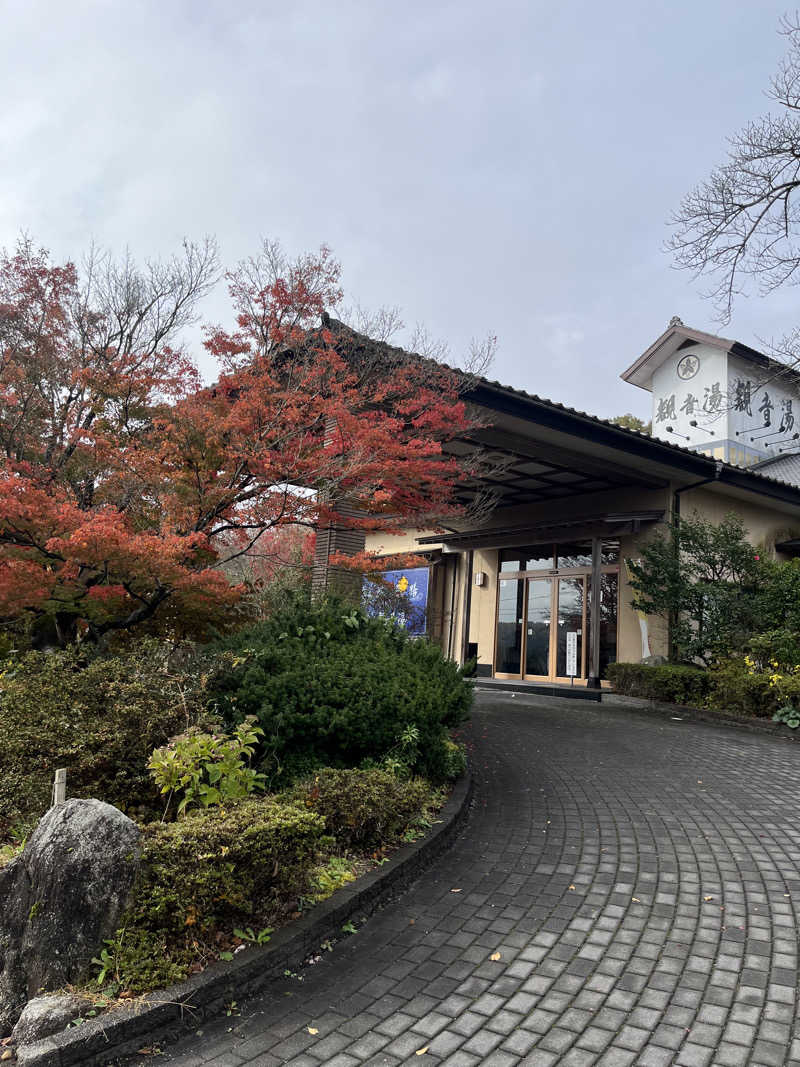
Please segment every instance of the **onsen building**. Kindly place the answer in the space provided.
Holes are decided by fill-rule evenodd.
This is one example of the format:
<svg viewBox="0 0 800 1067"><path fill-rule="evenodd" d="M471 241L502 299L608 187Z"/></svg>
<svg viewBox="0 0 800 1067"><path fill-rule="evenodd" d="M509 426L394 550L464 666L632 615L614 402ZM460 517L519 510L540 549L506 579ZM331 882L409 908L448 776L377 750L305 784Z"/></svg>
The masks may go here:
<svg viewBox="0 0 800 1067"><path fill-rule="evenodd" d="M717 522L732 511L742 518L752 544L781 559L800 553L800 375L745 345L686 327L676 320L622 375L623 380L652 393L652 434L638 432L494 381L478 379L467 396L488 425L446 447L459 455L480 447L498 467L489 481L498 503L482 523L437 533L420 530L402 536L368 535L365 547L387 554L418 552L420 565L403 579L424 604L426 633L454 660L477 656L479 676L599 689L608 664L615 660L634 662L667 653L669 637L666 619L643 616L633 608L627 566L638 557L642 542L682 513ZM330 530L319 537L316 584L327 581L327 557L333 550L357 551L354 532Z"/></svg>

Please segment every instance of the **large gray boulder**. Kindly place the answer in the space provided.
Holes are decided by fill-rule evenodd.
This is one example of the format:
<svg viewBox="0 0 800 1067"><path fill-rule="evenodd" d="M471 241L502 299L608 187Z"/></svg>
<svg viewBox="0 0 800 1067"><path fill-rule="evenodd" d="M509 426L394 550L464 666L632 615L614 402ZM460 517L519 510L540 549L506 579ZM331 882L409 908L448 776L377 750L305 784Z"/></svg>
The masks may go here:
<svg viewBox="0 0 800 1067"><path fill-rule="evenodd" d="M0 1035L11 1031L27 1001L41 993L85 980L105 938L112 937L128 902L140 862L140 832L136 825L115 807L96 800L72 800L53 808L43 817L20 856L0 872Z"/></svg>

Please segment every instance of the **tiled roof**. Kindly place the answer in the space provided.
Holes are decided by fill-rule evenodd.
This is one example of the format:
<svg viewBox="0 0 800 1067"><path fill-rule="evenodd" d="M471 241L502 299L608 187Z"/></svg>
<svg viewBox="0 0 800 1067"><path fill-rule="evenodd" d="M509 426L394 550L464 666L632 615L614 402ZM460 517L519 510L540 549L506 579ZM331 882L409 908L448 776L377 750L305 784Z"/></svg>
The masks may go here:
<svg viewBox="0 0 800 1067"><path fill-rule="evenodd" d="M504 393L542 404L546 407L585 419L591 424L607 427L635 440L657 443L667 450L683 456L701 456L705 459L712 459L697 449L664 441L640 430L632 430L625 426L620 426L611 419L600 417L559 402L539 396L492 379L480 378L480 384L499 389ZM773 473L762 472L761 467L776 460L768 460L755 466L741 466L736 463L728 463L718 460L724 469L747 475L760 481L771 482L778 485L787 485L794 489L800 489L800 453L793 453L794 464L788 465Z"/></svg>
<svg viewBox="0 0 800 1067"><path fill-rule="evenodd" d="M795 451L767 459L757 464L755 468L755 473L768 476L773 479L777 479L785 483L800 487L800 452Z"/></svg>
<svg viewBox="0 0 800 1067"><path fill-rule="evenodd" d="M578 409L502 383L496 380L475 376L475 390L481 387L494 389L504 393L586 421L588 424L612 430L622 438L659 446L667 456L671 453L682 456L703 459L717 463L723 471L734 472L739 476L759 482L797 490L800 505L800 482L789 481L756 471L751 467L745 467L721 461L715 461L710 457L693 449L655 438L649 434L617 425L611 420L592 415ZM422 360L428 359L415 353L410 353L384 342L375 341L359 333L338 320L327 318L324 322L324 327L336 333L349 333L358 346L383 348ZM445 365L449 370L461 375L465 374L461 369Z"/></svg>

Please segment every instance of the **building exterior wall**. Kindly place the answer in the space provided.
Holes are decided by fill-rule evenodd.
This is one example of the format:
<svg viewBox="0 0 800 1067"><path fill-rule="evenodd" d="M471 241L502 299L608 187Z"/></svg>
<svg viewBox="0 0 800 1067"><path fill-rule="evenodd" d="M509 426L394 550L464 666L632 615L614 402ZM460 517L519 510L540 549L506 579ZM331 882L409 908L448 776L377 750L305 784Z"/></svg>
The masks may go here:
<svg viewBox="0 0 800 1067"><path fill-rule="evenodd" d="M764 548L767 553L773 553L776 542L800 535L800 516L793 521L791 515L772 509L766 501L763 505L735 498L707 488L702 487L682 494L681 513L686 518L695 514L705 520L718 524L729 514L734 513L741 518L745 526L748 538L754 546Z"/></svg>
<svg viewBox="0 0 800 1067"><path fill-rule="evenodd" d="M471 593L470 642L478 644L478 662L480 669L491 668L493 662L496 616L497 594L498 551L484 549L474 551L474 573L484 573L486 577L485 584L480 587L475 585L474 578Z"/></svg>
<svg viewBox="0 0 800 1067"><path fill-rule="evenodd" d="M620 560L617 658L621 661L640 662L644 655L668 655L668 631L666 618L650 616L643 622L632 606L633 594L625 563L640 558L642 545L658 531L666 533L672 510L674 486L660 490L627 489L549 501L546 506L499 509L493 513L484 529L516 527L548 521L557 522L587 515L642 510L664 510L664 520L620 539ZM477 646L480 673L489 673L493 666L497 606L498 548L474 549L472 582L467 590L468 552L444 553L434 565L431 601L439 618L437 639L446 654L457 660L462 659L467 594L470 600L468 642ZM682 493L681 510L683 517L696 516L718 524L730 512L741 516L752 544L772 554L776 542L800 535L800 520L769 506L769 500L743 500L715 489L702 487ZM416 538L424 534L410 532L395 536L367 537L367 549L385 553L420 550ZM453 575L455 575L455 611L451 626L449 612ZM537 540L533 532L528 540L522 533L516 540L519 545ZM484 574L483 585L476 585L475 575ZM437 547L426 544L426 551Z"/></svg>
<svg viewBox="0 0 800 1067"><path fill-rule="evenodd" d="M680 444L714 455L728 436L727 404L725 400L728 379L727 354L715 347L705 344L697 344L676 352L656 369L652 379L652 432L654 436L674 444ZM682 377L687 370L693 372L690 377Z"/></svg>
<svg viewBox="0 0 800 1067"><path fill-rule="evenodd" d="M800 414L800 392L788 378L779 378L773 370L708 344L699 343L676 351L654 371L650 385L652 392L652 435L674 444L690 447L714 457L741 466L748 466L778 454L778 448L789 444L798 428L794 423Z"/></svg>

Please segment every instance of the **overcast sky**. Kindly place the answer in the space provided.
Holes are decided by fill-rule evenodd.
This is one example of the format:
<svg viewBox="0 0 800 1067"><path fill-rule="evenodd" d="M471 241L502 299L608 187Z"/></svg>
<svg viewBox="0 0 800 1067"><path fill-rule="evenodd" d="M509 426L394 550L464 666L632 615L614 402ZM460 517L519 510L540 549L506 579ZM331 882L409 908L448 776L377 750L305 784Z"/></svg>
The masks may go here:
<svg viewBox="0 0 800 1067"><path fill-rule="evenodd" d="M776 30L785 4L764 0L561 0L402 0L190 0L0 0L0 246L10 247L24 229L59 258L78 258L91 240L141 257L168 254L187 237L216 236L228 265L257 250L262 234L277 238L294 254L328 243L342 262L348 295L368 306L398 304L409 324L420 321L459 353L474 335L496 332L500 346L492 377L603 416L630 410L649 417L649 395L617 378L678 313L687 324L716 331L711 304L701 298L702 284L674 268L663 248L669 215L686 191L724 157L725 137L767 107L763 91L785 45ZM800 322L795 290L739 302L732 323L720 332L754 345ZM222 288L206 305L208 318L224 321L228 304Z"/></svg>

